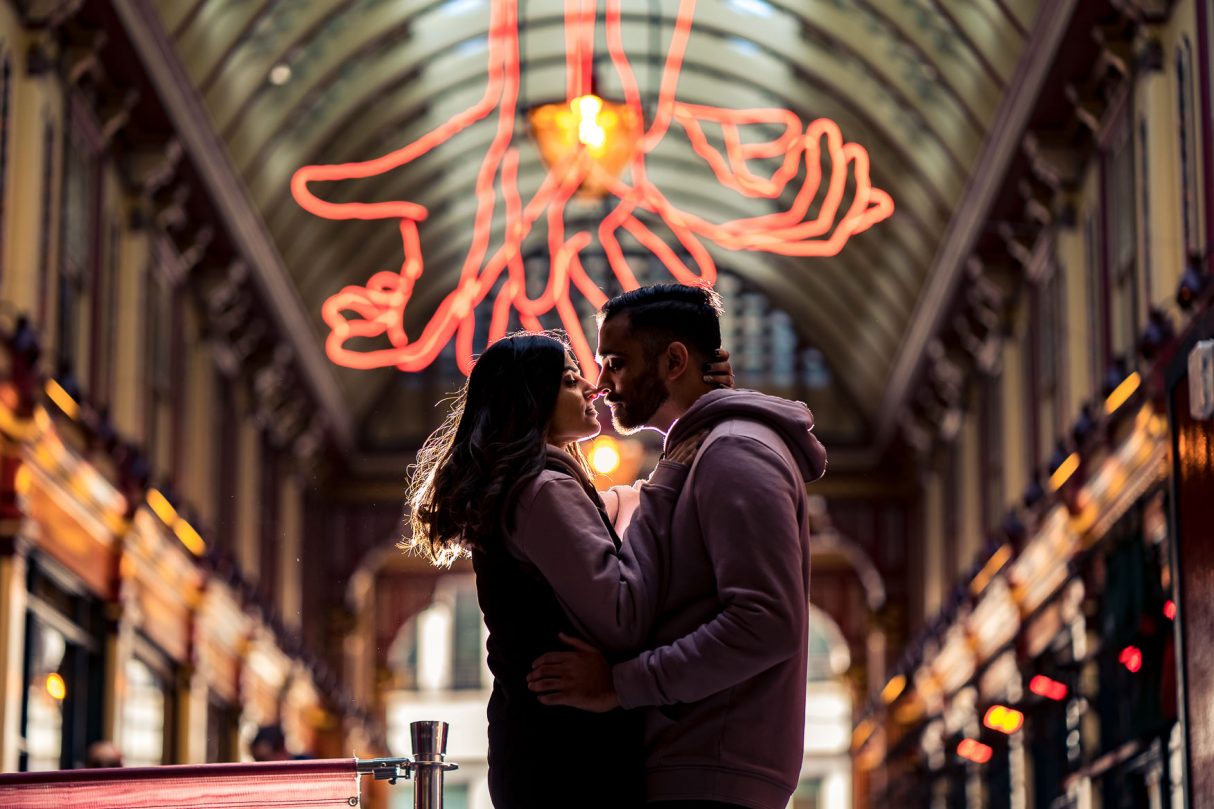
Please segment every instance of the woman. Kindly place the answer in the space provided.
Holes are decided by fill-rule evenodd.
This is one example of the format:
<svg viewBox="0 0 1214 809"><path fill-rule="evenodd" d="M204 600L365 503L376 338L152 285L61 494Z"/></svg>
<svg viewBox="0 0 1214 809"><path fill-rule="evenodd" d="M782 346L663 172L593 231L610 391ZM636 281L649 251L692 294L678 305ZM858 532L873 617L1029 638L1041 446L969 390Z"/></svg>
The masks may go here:
<svg viewBox="0 0 1214 809"><path fill-rule="evenodd" d="M640 492L640 502L623 547L612 525L612 511L619 511L621 491L612 491L606 504L591 485L589 469L576 443L597 434L600 428L595 408L596 388L582 376L565 343L553 335L519 334L496 341L480 356L448 419L421 449L410 492L412 547L441 565L470 552L477 580L478 598L488 629L488 665L495 679L489 705L489 787L496 809L578 805L624 806L641 804L641 734L634 718L619 711L599 715L539 703L525 685L532 661L545 652L562 649L558 633L579 634L609 654L635 651L644 640L656 609L657 581L663 566L660 542L695 448L690 440L664 460Z"/></svg>

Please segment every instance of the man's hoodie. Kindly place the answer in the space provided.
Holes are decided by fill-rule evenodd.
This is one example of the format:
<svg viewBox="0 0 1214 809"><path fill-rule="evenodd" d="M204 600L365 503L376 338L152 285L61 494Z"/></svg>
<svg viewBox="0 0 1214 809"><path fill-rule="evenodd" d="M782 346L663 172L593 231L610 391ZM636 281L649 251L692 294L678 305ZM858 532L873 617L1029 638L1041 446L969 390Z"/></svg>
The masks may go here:
<svg viewBox="0 0 1214 809"><path fill-rule="evenodd" d="M675 425L666 441L670 447L704 429L709 431L675 503L668 542L658 544L660 576L650 650L613 667L613 679L622 706L646 709L646 800L714 800L762 809L784 809L796 786L803 756L807 661L810 554L806 483L823 475L827 453L812 432L813 418L805 405L750 391L720 390L702 396ZM647 539L625 535L625 544Z"/></svg>

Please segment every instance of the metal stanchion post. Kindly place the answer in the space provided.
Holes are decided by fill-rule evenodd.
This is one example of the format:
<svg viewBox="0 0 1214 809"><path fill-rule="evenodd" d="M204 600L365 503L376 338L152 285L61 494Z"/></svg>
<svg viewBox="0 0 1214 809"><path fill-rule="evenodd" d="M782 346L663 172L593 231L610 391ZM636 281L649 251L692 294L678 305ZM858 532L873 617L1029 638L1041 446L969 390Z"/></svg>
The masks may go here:
<svg viewBox="0 0 1214 809"><path fill-rule="evenodd" d="M443 809L444 771L457 769L457 765L444 760L447 742L448 723L440 721L414 721L410 726L413 752L414 788L414 809Z"/></svg>

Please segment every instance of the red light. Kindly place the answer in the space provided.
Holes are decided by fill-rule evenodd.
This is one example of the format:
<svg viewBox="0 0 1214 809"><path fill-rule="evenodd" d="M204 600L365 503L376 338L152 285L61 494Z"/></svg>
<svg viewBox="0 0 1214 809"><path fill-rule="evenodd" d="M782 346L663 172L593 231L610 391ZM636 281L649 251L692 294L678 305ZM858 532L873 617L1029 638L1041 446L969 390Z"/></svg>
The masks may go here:
<svg viewBox="0 0 1214 809"><path fill-rule="evenodd" d="M1066 685L1043 675L1036 675L1030 680L1029 689L1034 694L1056 701L1064 700L1068 693L1068 689Z"/></svg>
<svg viewBox="0 0 1214 809"><path fill-rule="evenodd" d="M1130 672L1136 673L1142 668L1143 659L1141 650L1134 646L1128 646L1120 652L1119 660Z"/></svg>
<svg viewBox="0 0 1214 809"><path fill-rule="evenodd" d="M374 273L364 285L349 285L325 301L321 314L330 331L325 350L335 364L362 369L393 366L415 372L430 364L453 338L461 371L471 370L475 314L504 274L506 280L493 302L488 341L504 336L513 310L525 329L539 330L541 317L556 310L586 375L594 375L593 353L571 300L571 285L596 307L606 299L583 269L579 255L593 239L586 228L566 235L564 207L595 169L584 149L555 164L527 200L518 189L519 147L512 145L520 86L518 0L494 0L491 5L486 90L479 101L408 145L369 161L301 167L291 179L291 192L299 205L314 215L329 219L395 220L403 243L401 267ZM652 253L680 283L715 283L717 269L704 240L729 250L759 250L788 256L832 256L854 235L893 215L891 195L871 184L868 153L862 146L845 141L836 122L822 118L806 124L786 109L733 110L683 103L676 93L695 8L695 0L680 0L649 128L642 132L628 167L629 181L597 177L618 201L597 226L598 239L617 281L625 291L639 286L617 238L621 229ZM376 177L415 161L471 125L495 115L496 133L480 166L476 184L477 210L472 222L472 239L456 284L418 333L406 334L403 317L425 268L417 225L429 215L426 207L414 201L330 202L317 197L310 184ZM678 123L692 148L729 192L778 201L792 196L785 210L715 223L679 209L648 178L645 159L669 134L672 123ZM565 0L566 101L590 93L598 0ZM611 62L618 75L626 104L643 122L640 91L625 50L620 0L605 0L605 32ZM545 291L534 300L528 297L521 245L541 218L546 227L550 268ZM671 245L643 223L641 216L658 218L679 244ZM750 161L781 159L771 177L755 176ZM771 141L744 139L742 127L783 132ZM724 155L703 133L704 124L721 133ZM380 340L378 347L349 347L354 338ZM502 235L493 240L495 210L504 216ZM846 211L840 208L849 186L854 196ZM830 157L829 176L823 177L823 151ZM804 220L816 200L818 213L813 220Z"/></svg>
<svg viewBox="0 0 1214 809"><path fill-rule="evenodd" d="M1174 621L1177 614L1177 606L1175 602L1169 599L1164 603L1163 612L1166 618Z"/></svg>
<svg viewBox="0 0 1214 809"><path fill-rule="evenodd" d="M976 740L967 738L962 740L957 747L957 752L961 757L978 764L985 764L990 760L993 754L993 748Z"/></svg>
<svg viewBox="0 0 1214 809"><path fill-rule="evenodd" d="M1016 709L1001 705L995 705L988 709L984 717L984 725L993 730L1009 735L1017 731L1024 725L1024 714Z"/></svg>

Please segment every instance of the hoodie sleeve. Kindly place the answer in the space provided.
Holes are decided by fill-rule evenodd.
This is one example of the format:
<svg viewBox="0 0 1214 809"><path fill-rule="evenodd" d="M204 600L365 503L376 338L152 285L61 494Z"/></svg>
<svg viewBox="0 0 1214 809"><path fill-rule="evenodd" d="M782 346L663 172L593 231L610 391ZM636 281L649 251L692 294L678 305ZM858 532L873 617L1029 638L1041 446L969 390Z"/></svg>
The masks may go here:
<svg viewBox="0 0 1214 809"><path fill-rule="evenodd" d="M795 654L808 629L807 595L797 506L802 484L775 451L755 438L725 434L705 448L697 466L697 481L691 492L699 517L703 539L712 564L721 609L716 616L684 637L612 667L614 683L621 705L626 708L696 701L739 684Z"/></svg>
<svg viewBox="0 0 1214 809"><path fill-rule="evenodd" d="M651 481L641 489L639 508L625 535L619 552L595 505L577 481L561 473L543 482L529 502L520 504L517 527L512 537L517 553L535 565L554 590L557 598L578 631L608 654L633 653L650 634L668 562L669 530L673 509L689 468L684 465L662 460Z"/></svg>

